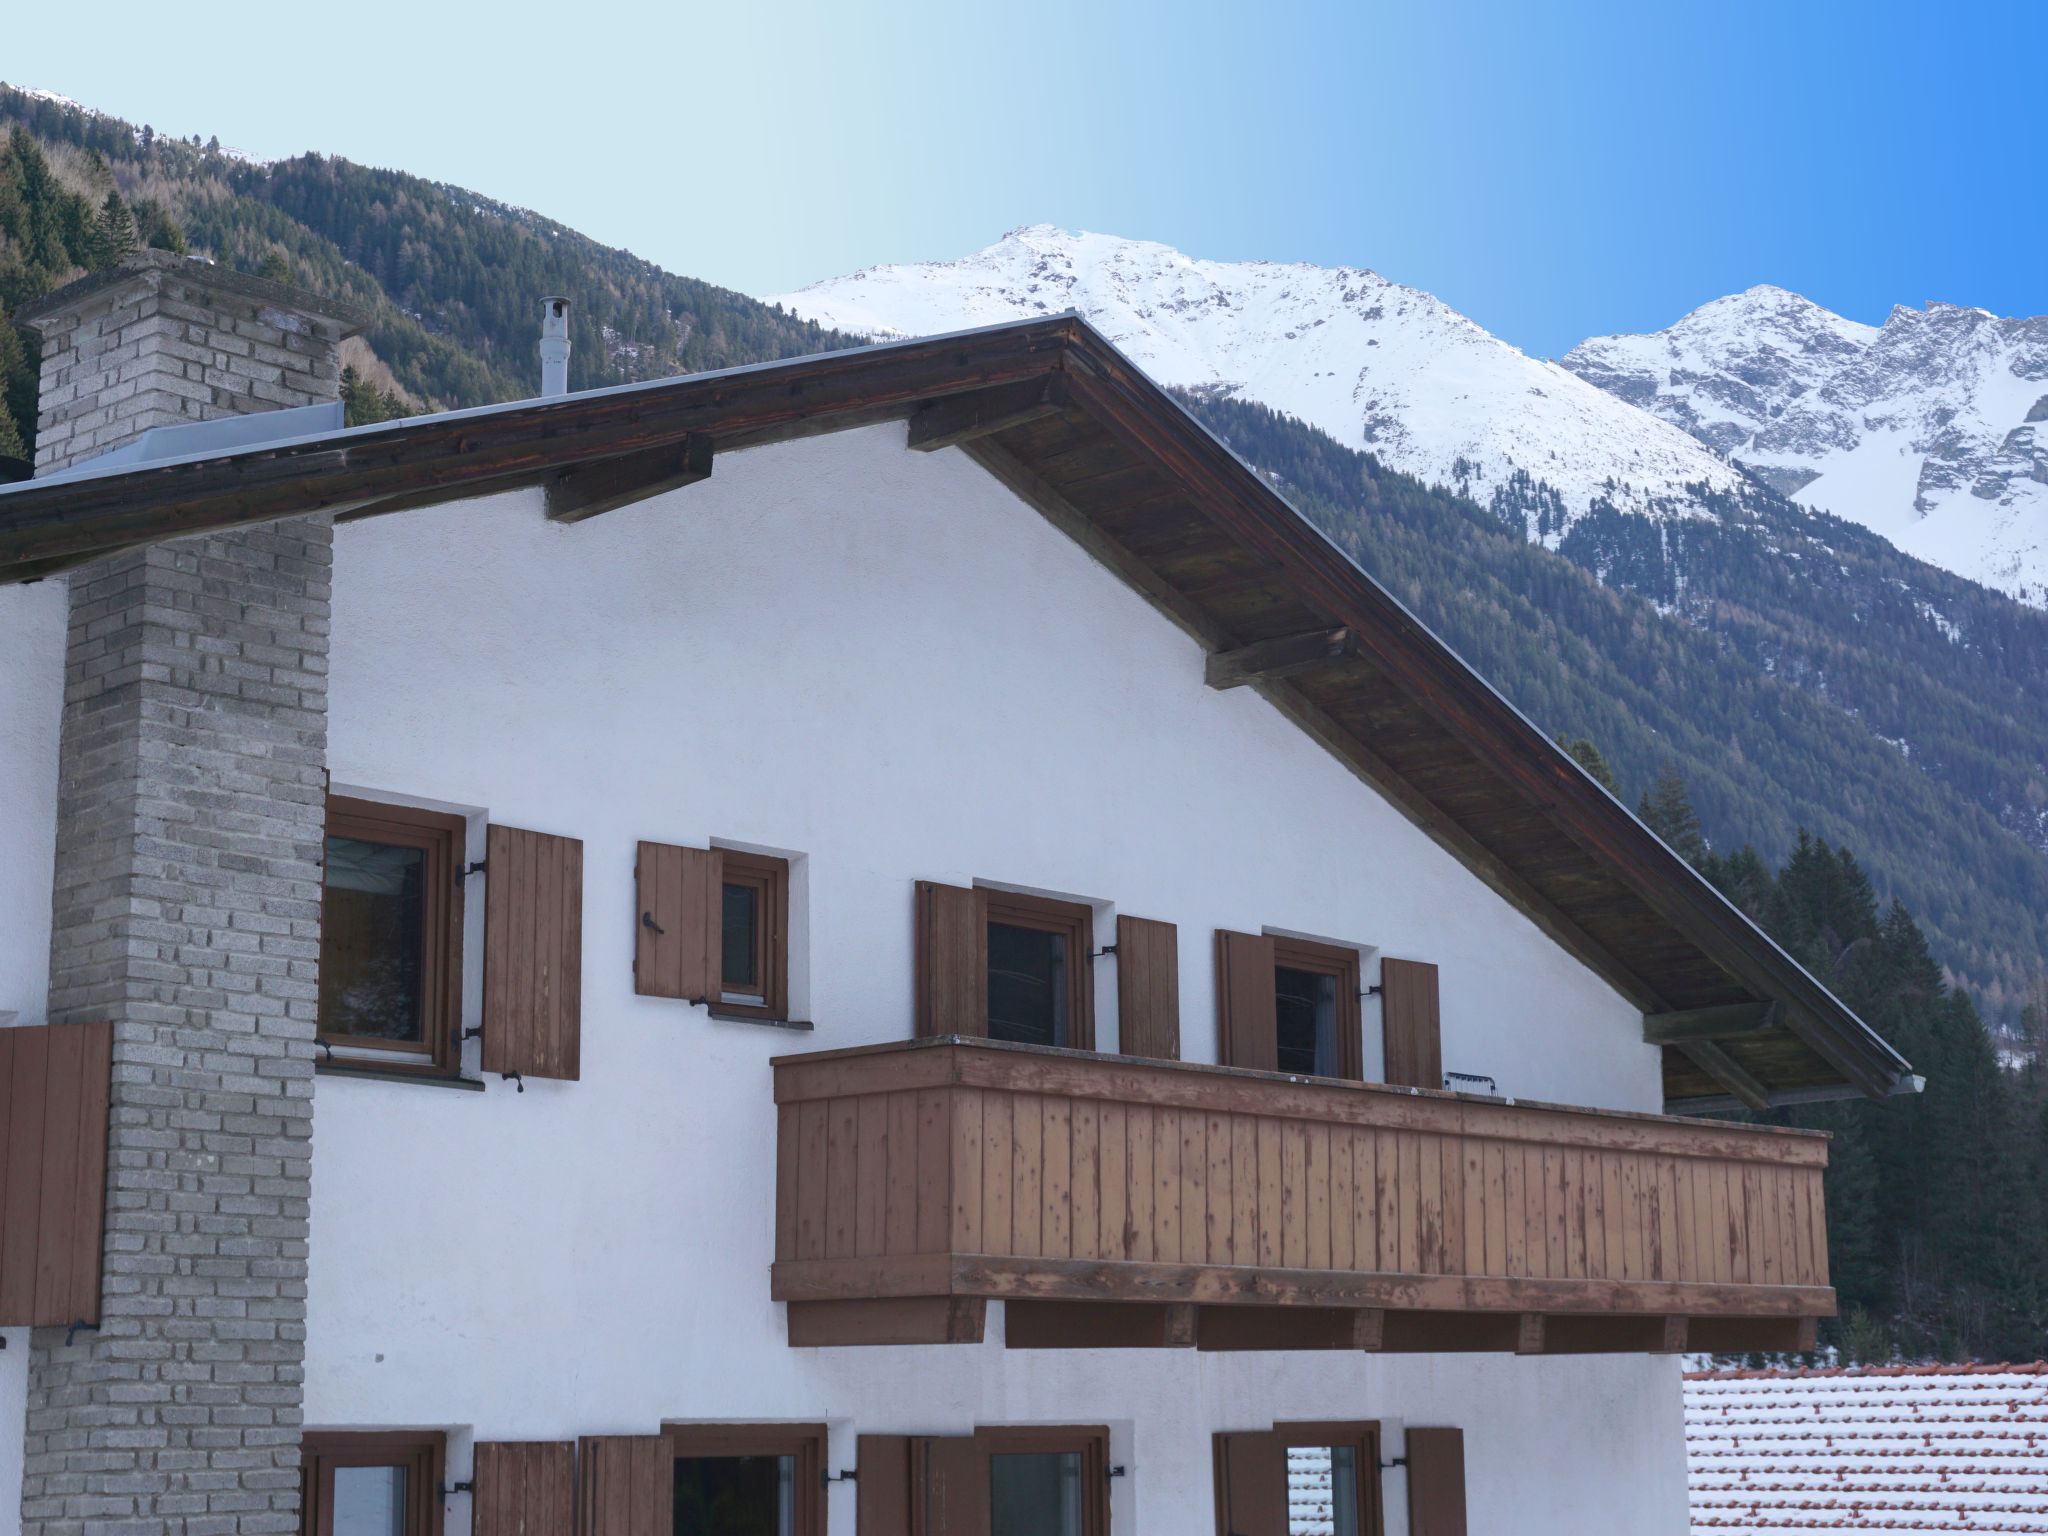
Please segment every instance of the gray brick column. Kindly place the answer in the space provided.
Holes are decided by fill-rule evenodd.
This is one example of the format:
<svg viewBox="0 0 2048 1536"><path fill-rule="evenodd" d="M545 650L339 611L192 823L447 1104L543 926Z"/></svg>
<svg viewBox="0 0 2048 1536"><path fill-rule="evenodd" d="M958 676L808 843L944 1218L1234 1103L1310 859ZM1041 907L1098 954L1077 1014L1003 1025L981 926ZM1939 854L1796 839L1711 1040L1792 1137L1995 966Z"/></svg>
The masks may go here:
<svg viewBox="0 0 2048 1536"><path fill-rule="evenodd" d="M73 573L64 716L50 1018L114 1020L115 1035L102 1328L67 1345L63 1329L38 1329L33 1338L23 1501L23 1536L113 1531L225 1536L296 1529L324 775L331 526L313 518L129 552Z"/></svg>

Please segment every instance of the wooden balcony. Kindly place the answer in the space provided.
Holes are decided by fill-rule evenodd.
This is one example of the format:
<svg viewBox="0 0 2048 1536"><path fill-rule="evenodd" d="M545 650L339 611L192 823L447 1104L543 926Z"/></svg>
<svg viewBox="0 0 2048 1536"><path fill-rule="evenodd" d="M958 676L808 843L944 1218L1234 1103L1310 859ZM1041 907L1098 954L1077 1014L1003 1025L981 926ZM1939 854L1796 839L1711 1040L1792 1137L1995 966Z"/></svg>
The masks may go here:
<svg viewBox="0 0 2048 1536"><path fill-rule="evenodd" d="M1816 1318L1832 1314L1821 1189L1828 1143L1822 1134L1417 1091L945 1037L777 1059L778 1187L773 1296L788 1303L792 1345L979 1341L988 1298L1004 1299L1010 1347L1340 1348L1558 1353L1810 1348Z"/></svg>

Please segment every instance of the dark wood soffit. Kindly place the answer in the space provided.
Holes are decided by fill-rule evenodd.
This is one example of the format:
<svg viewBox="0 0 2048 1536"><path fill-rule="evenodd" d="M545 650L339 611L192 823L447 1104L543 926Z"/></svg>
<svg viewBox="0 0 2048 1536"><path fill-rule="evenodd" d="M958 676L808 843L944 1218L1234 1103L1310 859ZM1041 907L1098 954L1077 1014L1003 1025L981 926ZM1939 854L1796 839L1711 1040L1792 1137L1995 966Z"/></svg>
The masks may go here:
<svg viewBox="0 0 2048 1536"><path fill-rule="evenodd" d="M394 510L478 493L549 483L580 466L681 442L701 432L723 451L904 416L922 400L1046 374L1057 368L1077 336L1078 320L1058 318L960 336L810 356L798 360L439 417L416 418L281 449L147 467L81 481L34 482L0 497L0 583L30 579L122 548L302 514Z"/></svg>

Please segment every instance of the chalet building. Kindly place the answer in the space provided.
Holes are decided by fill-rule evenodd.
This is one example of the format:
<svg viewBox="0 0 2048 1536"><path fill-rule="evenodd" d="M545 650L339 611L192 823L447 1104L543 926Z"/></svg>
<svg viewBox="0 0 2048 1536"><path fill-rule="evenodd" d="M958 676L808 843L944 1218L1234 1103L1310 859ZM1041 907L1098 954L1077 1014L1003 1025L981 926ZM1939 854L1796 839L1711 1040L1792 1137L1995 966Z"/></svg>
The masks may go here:
<svg viewBox="0 0 2048 1536"><path fill-rule="evenodd" d="M1222 1536L1682 1533L1688 1468L1680 1352L1801 1347L1830 1312L1820 1136L1712 1119L1736 1107L1911 1090L1910 1068L1111 346L1075 316L346 430L335 403L338 343L361 318L300 291L148 252L24 311L44 350L38 478L0 490L0 1015L0 1488L28 1536Z"/></svg>

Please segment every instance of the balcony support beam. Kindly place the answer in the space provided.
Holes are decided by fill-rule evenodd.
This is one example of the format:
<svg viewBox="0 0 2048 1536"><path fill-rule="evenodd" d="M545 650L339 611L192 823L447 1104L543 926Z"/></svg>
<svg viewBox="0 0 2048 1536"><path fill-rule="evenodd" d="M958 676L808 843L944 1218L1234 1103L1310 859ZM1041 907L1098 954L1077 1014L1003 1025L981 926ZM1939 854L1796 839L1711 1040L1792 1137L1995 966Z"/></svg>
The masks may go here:
<svg viewBox="0 0 2048 1536"><path fill-rule="evenodd" d="M1697 1040L1676 1047L1692 1062L1751 1110L1764 1110L1770 1105L1770 1092L1718 1045L1706 1040Z"/></svg>
<svg viewBox="0 0 2048 1536"><path fill-rule="evenodd" d="M789 1344L794 1347L967 1343L981 1343L984 1334L986 1302L984 1298L955 1295L793 1302L788 1307Z"/></svg>

